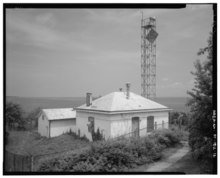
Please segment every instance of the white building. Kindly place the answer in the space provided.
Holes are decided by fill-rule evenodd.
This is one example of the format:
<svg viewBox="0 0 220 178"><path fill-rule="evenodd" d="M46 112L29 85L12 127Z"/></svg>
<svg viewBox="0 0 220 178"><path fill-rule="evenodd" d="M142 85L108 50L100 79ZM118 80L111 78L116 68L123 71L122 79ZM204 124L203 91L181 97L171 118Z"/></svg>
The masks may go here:
<svg viewBox="0 0 220 178"><path fill-rule="evenodd" d="M118 137L123 135L128 136L143 136L155 129L162 128L168 128L169 116L169 111L172 110L167 107L129 91L129 86L128 84L126 92L121 91L117 92L114 92L92 101L92 93L87 93L86 102L87 103L83 105L76 108L76 115L77 133L80 129L80 134L81 136L85 135L89 140L93 140L92 139L91 133L93 129L96 133L99 127L100 132L104 135L105 139Z"/></svg>
<svg viewBox="0 0 220 178"><path fill-rule="evenodd" d="M76 132L76 111L71 108L65 108L59 109L61 108L57 109L42 109L42 111L38 119L38 132L41 136L52 137L58 136L71 130L71 131Z"/></svg>

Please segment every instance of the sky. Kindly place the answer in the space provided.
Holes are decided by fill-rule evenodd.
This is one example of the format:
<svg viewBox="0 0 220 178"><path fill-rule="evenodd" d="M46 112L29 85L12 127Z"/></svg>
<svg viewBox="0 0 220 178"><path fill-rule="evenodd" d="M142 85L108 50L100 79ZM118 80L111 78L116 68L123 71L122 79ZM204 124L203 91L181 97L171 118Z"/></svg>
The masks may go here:
<svg viewBox="0 0 220 178"><path fill-rule="evenodd" d="M121 88L125 89L125 82L131 82L131 92L141 94L141 16L140 9L26 9L6 9L6 96L35 97L80 97L85 96L86 92L91 92L95 96L105 95L111 92L117 91ZM182 9L143 9L144 17L156 17L158 36L156 42L157 46L156 51L156 95L159 97L187 97L187 91L192 89L194 85L194 78L191 73L194 69L193 63L198 59L204 60L205 57L197 56L198 50L206 46L209 34L212 30L212 22L213 16L212 5L200 4L192 4Z"/></svg>

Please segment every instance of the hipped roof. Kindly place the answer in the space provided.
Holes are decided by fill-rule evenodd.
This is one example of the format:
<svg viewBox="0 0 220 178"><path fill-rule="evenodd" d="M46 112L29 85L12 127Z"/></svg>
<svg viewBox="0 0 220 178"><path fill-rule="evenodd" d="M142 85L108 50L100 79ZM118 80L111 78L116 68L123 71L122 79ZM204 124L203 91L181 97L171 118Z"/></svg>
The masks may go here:
<svg viewBox="0 0 220 178"><path fill-rule="evenodd" d="M43 113L47 116L48 120L54 120L69 119L76 118L76 111L72 108L60 108L56 109L42 109Z"/></svg>
<svg viewBox="0 0 220 178"><path fill-rule="evenodd" d="M87 106L84 104L74 109L79 110L92 111L111 112L120 112L139 111L145 110L149 111L170 110L172 110L167 107L151 100L143 97L132 92L130 92L130 95L128 100L126 97L126 92L113 92L111 93L106 95L93 101L91 106Z"/></svg>

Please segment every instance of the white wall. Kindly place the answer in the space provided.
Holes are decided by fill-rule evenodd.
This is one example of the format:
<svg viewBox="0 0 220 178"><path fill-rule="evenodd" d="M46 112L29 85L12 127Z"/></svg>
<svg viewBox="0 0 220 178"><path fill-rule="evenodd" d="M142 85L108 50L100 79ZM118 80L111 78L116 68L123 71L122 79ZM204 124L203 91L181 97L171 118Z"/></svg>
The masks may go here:
<svg viewBox="0 0 220 178"><path fill-rule="evenodd" d="M126 118L122 115L115 115L111 117L114 118L114 121L111 121L111 133L110 133L112 138L121 136L122 135L128 134L128 133L132 132L132 125L131 118ZM121 118L122 116L123 120Z"/></svg>
<svg viewBox="0 0 220 178"><path fill-rule="evenodd" d="M44 114L43 112L42 115L41 113L38 119L38 133L42 136L50 137L49 136L49 122L47 118ZM44 120L43 118L44 115Z"/></svg>
<svg viewBox="0 0 220 178"><path fill-rule="evenodd" d="M54 137L57 136L62 135L62 134L70 131L70 129L74 132L76 132L76 120L74 117L73 119L69 119L55 120L51 120L50 123L50 137Z"/></svg>
<svg viewBox="0 0 220 178"><path fill-rule="evenodd" d="M80 131L80 136L84 136L84 135L91 141L92 141L92 137L90 131L89 133L87 124L89 124L88 117L94 117L94 122L95 130L96 132L99 127L100 132L104 135L105 139L108 139L110 136L110 122L107 118L109 117L104 114L92 113L88 113L80 111L77 111L76 114L77 122L76 120L77 130L77 134L78 132L78 128Z"/></svg>
<svg viewBox="0 0 220 178"><path fill-rule="evenodd" d="M162 128L162 121L164 121L164 128L168 128L168 119L169 115L168 112L162 112L140 113L118 114L106 115L108 114L94 113L89 113L81 111L77 111L76 113L77 123L77 130L80 129L80 134L81 136L85 135L91 142L92 140L91 134L92 133L88 132L88 128L87 124L89 124L88 117L94 117L95 121L95 132L99 128L105 136L105 139L112 138L127 134L131 132L132 132L132 117L139 117L140 119L140 123L139 127L140 131L140 136L143 136L147 134L147 117L150 116L154 116L154 123L156 120L157 124L157 129Z"/></svg>
<svg viewBox="0 0 220 178"><path fill-rule="evenodd" d="M112 115L111 120L111 130L110 132L111 138L118 137L118 136L127 134L131 132L132 132L132 117L138 117L141 119L139 120L140 124L139 126L140 132L140 136L143 136L147 134L147 117L150 116L154 116L154 123L156 120L157 124L157 128L162 128L162 122L165 121L164 128L168 128L168 119L169 115L168 112L152 112L150 113L138 113L120 114Z"/></svg>

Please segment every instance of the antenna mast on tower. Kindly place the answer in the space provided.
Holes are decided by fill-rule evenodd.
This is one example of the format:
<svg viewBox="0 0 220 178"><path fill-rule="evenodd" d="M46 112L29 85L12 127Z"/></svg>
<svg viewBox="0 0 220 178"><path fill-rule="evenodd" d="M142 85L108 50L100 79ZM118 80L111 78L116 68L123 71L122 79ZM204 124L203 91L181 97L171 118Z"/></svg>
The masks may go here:
<svg viewBox="0 0 220 178"><path fill-rule="evenodd" d="M156 96L156 39L158 35L156 31L156 19L152 17L144 19L143 17L143 13L142 11L141 30L141 95L146 98L155 98Z"/></svg>

